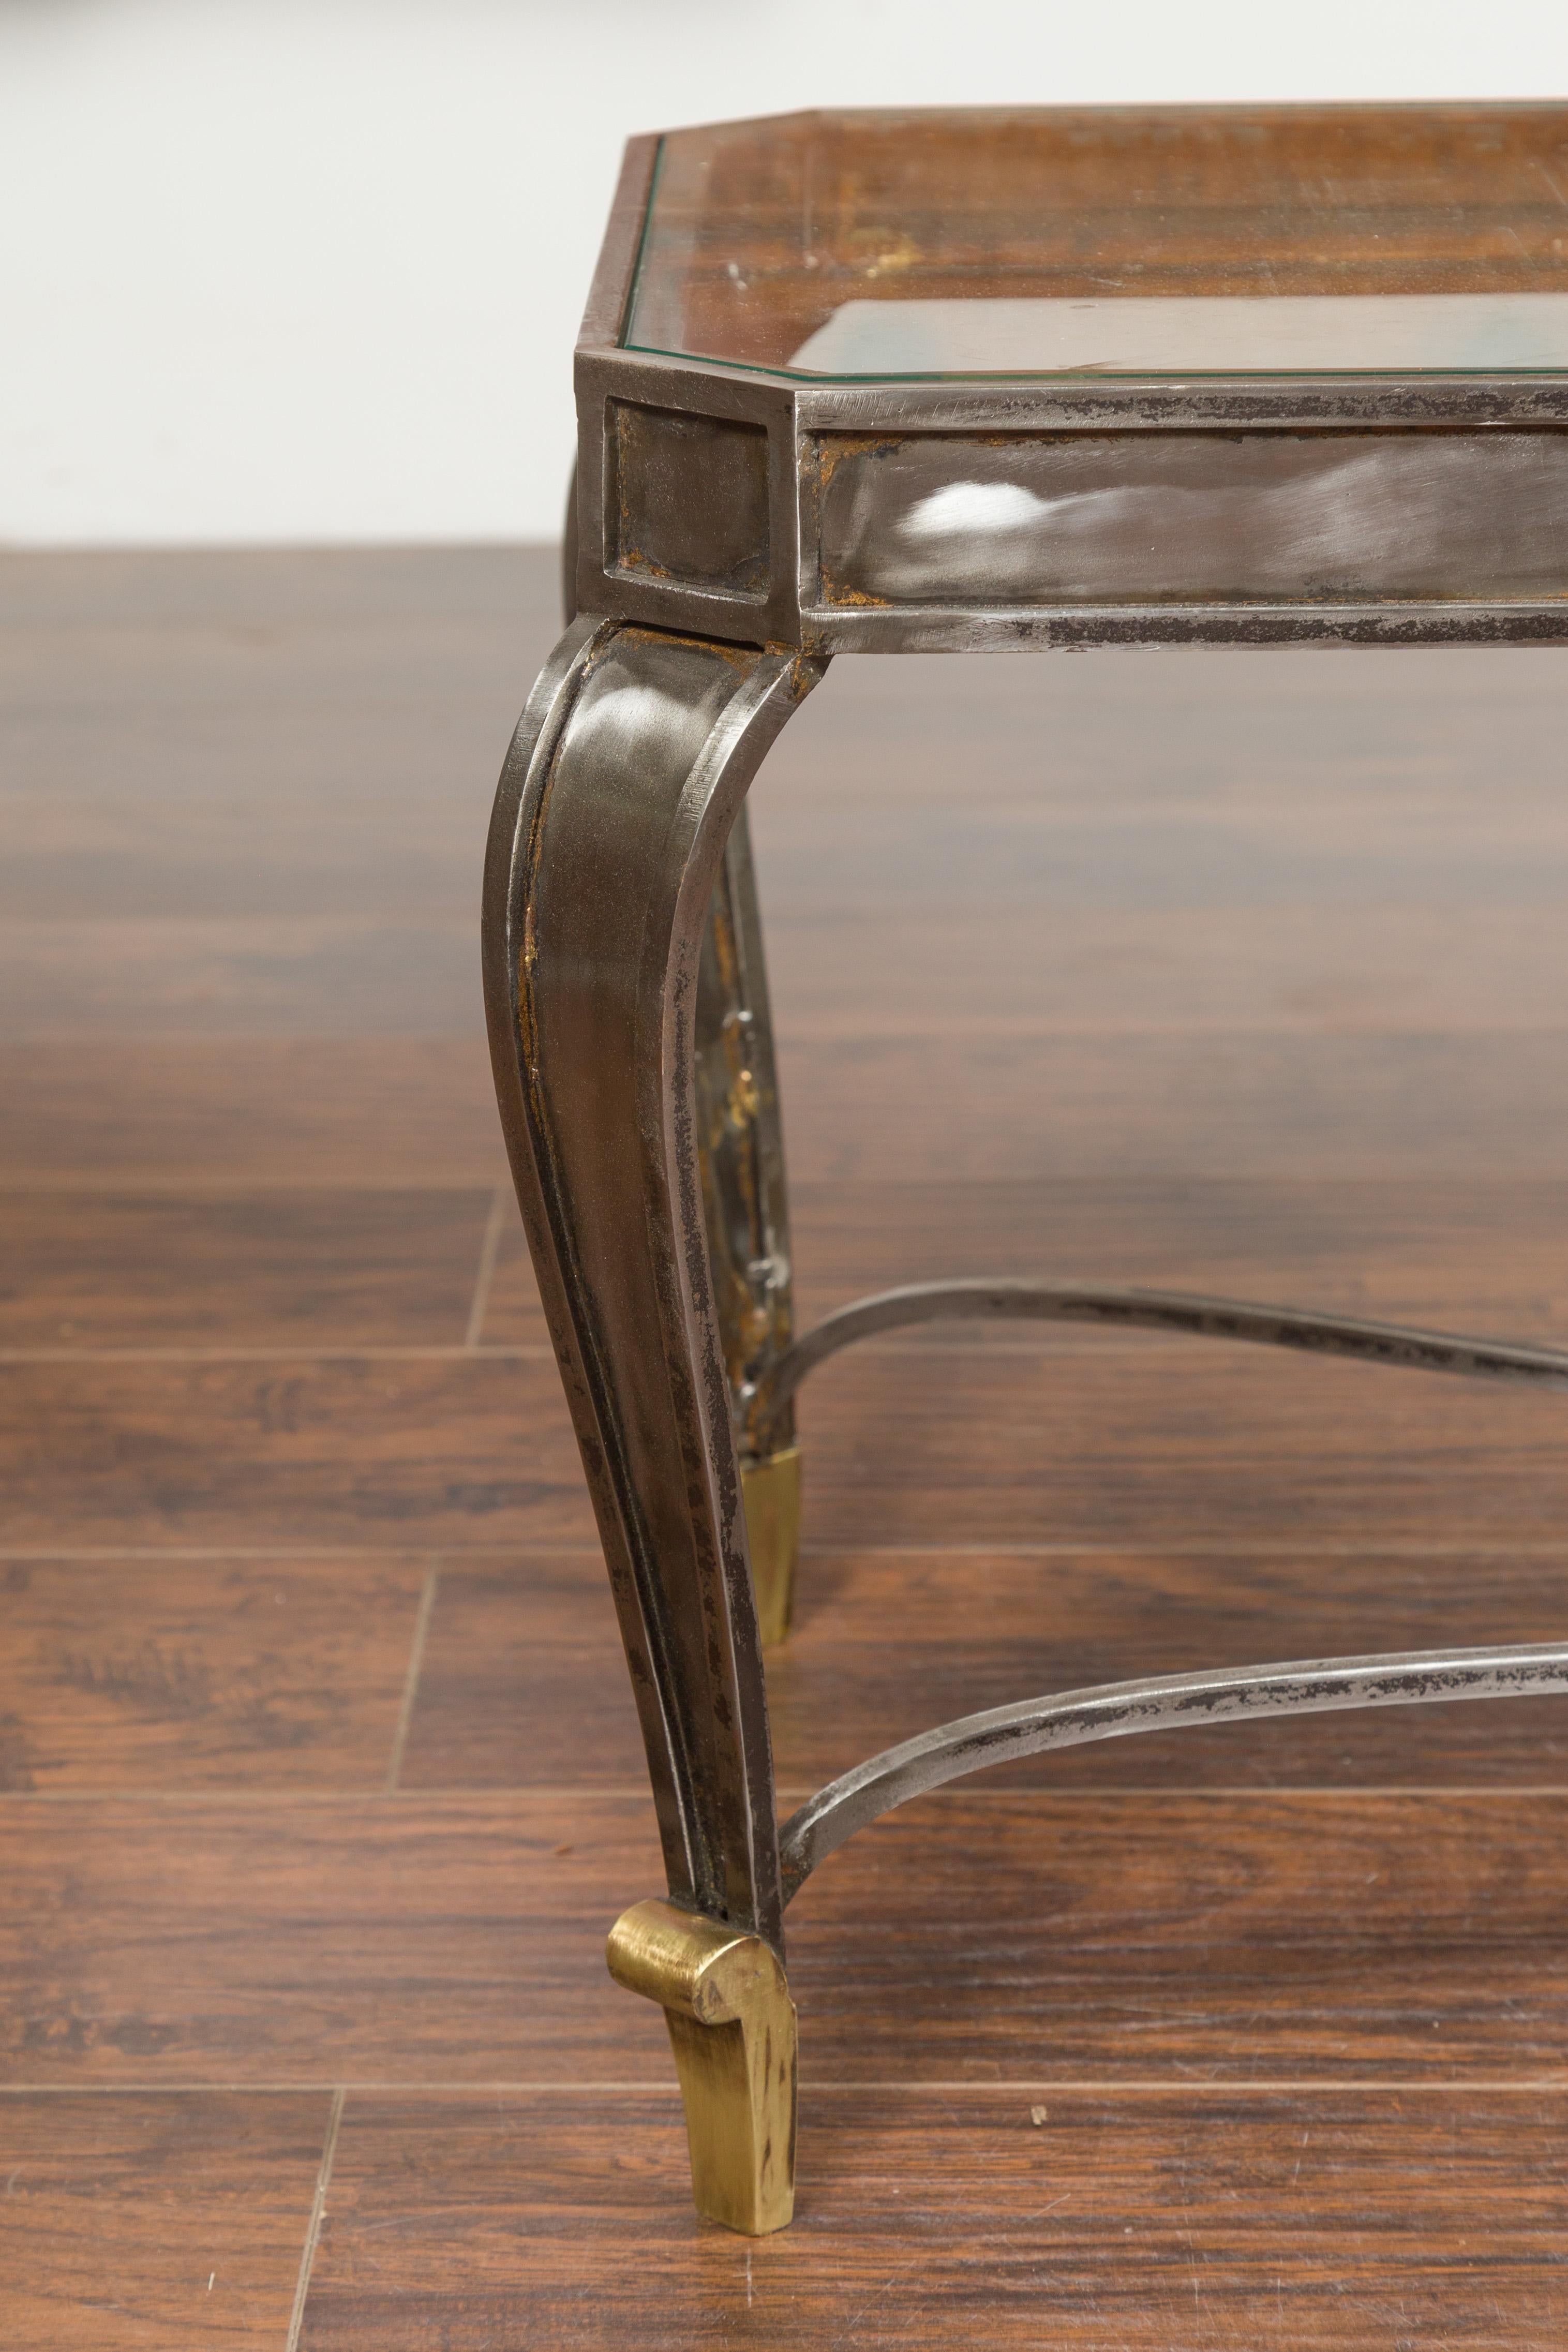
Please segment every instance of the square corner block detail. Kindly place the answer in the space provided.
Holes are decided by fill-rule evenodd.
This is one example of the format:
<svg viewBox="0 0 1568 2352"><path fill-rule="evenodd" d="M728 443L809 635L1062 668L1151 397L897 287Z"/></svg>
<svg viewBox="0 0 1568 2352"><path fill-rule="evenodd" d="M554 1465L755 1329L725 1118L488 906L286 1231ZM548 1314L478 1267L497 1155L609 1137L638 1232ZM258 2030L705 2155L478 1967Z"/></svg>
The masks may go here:
<svg viewBox="0 0 1568 2352"><path fill-rule="evenodd" d="M1385 431L1218 431L862 436L825 433L814 436L822 605L950 606L1138 602L1537 600L1568 597L1568 433L1552 430Z"/></svg>
<svg viewBox="0 0 1568 2352"><path fill-rule="evenodd" d="M609 407L606 568L619 576L675 583L763 604L768 596L770 567L768 433L760 425L616 400Z"/></svg>

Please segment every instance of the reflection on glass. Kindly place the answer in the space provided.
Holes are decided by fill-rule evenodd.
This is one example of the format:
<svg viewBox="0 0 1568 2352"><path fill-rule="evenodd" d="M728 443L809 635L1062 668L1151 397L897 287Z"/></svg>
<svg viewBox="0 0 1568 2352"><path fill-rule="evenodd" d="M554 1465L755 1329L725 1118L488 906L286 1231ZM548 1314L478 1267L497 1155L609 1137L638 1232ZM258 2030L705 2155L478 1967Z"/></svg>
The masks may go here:
<svg viewBox="0 0 1568 2352"><path fill-rule="evenodd" d="M984 373L1568 370L1568 292L1550 294L1355 296L1127 297L1111 300L1027 299L852 300L842 305L789 358L792 371L836 376Z"/></svg>

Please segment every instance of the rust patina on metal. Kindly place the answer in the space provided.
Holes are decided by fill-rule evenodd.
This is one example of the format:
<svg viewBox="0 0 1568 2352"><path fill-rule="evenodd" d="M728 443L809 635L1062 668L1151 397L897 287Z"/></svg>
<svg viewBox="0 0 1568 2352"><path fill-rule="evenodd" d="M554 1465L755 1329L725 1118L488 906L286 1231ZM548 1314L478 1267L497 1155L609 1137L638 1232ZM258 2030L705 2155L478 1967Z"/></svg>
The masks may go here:
<svg viewBox="0 0 1568 2352"><path fill-rule="evenodd" d="M1530 1696L1568 1691L1568 1643L1393 1654L1150 1677L1021 1702L960 1718L875 1756L825 1787L784 1824L779 1842L787 1901L792 1898L815 1867L853 1833L904 1803L978 1769L1060 1748L1252 1717Z"/></svg>
<svg viewBox="0 0 1568 2352"><path fill-rule="evenodd" d="M700 2209L753 2234L782 2226L793 2208L794 2014L784 1973L783 1906L821 1858L881 1813L963 1772L1058 1746L1254 1716L1568 1691L1568 1643L1266 1664L1075 1691L961 1718L856 1767L778 1828L761 1644L786 1633L801 1488L793 1402L803 1378L844 1345L947 1315L1118 1324L1551 1389L1568 1385L1568 1354L1246 1302L1042 1280L928 1284L862 1299L796 1336L779 1089L744 796L769 744L835 655L1085 645L1568 644L1568 106L1475 106L812 115L683 131L631 143L577 349L580 475L568 521L566 604L576 617L532 693L502 776L487 855L484 924L486 1000L499 1105L533 1257L593 1500L639 1710L662 1839L669 1897L633 1906L611 1938L616 1977L664 2006L684 2086ZM812 373L812 355L882 334L967 333L981 361L922 373ZM1185 352L1214 325L1227 367L1121 366L1093 354L1092 335L1140 350L1176 320ZM985 333L1078 335L1082 365L987 373ZM1349 363L1300 365L1340 338ZM1354 363L1359 319L1381 357Z"/></svg>
<svg viewBox="0 0 1568 2352"><path fill-rule="evenodd" d="M765 1453L793 1436L793 1399L807 1375L843 1348L886 1332L941 1319L1051 1321L1160 1330L1481 1380L1525 1382L1550 1389L1568 1389L1568 1352L1302 1310L1175 1292L1017 1280L939 1282L899 1287L856 1301L830 1316L783 1350L743 1395L744 1425L756 1452Z"/></svg>

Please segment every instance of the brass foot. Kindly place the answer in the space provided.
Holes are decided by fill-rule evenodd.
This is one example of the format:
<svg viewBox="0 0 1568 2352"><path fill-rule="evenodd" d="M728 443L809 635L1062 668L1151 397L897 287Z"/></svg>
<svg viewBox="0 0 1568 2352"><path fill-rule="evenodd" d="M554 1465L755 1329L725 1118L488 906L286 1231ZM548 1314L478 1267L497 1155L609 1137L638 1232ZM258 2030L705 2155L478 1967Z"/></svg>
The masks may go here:
<svg viewBox="0 0 1568 2352"><path fill-rule="evenodd" d="M767 1457L741 1460L742 1491L761 1641L765 1648L780 1643L789 1630L791 1617L800 1518L801 1462L800 1446L791 1445Z"/></svg>
<svg viewBox="0 0 1568 2352"><path fill-rule="evenodd" d="M681 2084L687 2127L695 2203L700 2213L740 2233L762 2236L785 2227L793 2216L796 2120L796 2013L781 1963L766 1942L656 1898L632 1906L611 1929L606 1956L615 1981L663 2005Z"/></svg>

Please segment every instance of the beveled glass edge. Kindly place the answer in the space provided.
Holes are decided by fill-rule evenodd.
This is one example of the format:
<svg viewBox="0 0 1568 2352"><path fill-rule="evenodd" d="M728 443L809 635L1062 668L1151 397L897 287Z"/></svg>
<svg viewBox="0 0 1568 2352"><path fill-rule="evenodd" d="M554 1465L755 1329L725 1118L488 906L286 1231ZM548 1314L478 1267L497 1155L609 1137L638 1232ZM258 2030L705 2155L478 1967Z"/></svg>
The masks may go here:
<svg viewBox="0 0 1568 2352"><path fill-rule="evenodd" d="M1222 425L1235 430L1257 430L1298 416L1304 427L1375 417L1391 425L1421 422L1467 430L1519 423L1568 424L1568 369L1301 371L954 374L834 376L655 350L595 336L580 337L574 354L578 369L669 386L677 405L699 405L697 387L739 401L731 413L761 416L772 411L746 404L779 399L791 406L800 427L811 430L940 429L938 418L1009 429L1049 430L1048 412L1059 411L1063 430L1078 429L1096 409L1135 425L1157 412L1167 427L1184 415L1197 429ZM1497 403L1495 413L1484 415L1477 402ZM1460 404L1449 411L1447 394Z"/></svg>
<svg viewBox="0 0 1568 2352"><path fill-rule="evenodd" d="M578 352L628 349L623 339L632 317L637 277L651 215L651 194L664 134L643 132L626 142L575 346Z"/></svg>
<svg viewBox="0 0 1568 2352"><path fill-rule="evenodd" d="M654 208L664 171L669 133L654 133L653 151L642 199L642 218L635 249L626 284L621 321L616 339L618 347L631 351L652 349L630 341L630 331L636 313L653 226ZM661 352L659 356L675 356Z"/></svg>

